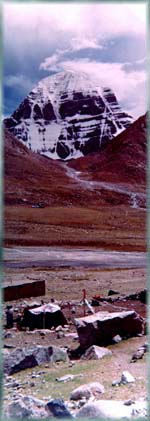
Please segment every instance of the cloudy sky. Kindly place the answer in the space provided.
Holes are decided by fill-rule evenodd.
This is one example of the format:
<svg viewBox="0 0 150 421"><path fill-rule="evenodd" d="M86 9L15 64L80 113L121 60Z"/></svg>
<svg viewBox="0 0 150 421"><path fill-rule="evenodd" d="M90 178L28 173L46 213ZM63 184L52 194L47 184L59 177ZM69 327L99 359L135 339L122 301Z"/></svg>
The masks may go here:
<svg viewBox="0 0 150 421"><path fill-rule="evenodd" d="M74 2L62 3L25 3L6 2L3 6L3 35L4 87L4 108L3 112L5 116L10 115L17 107L22 100L39 80L54 73L70 69L89 73L102 86L109 86L114 90L121 105L135 118L142 114L146 111L146 23L146 3L142 2L119 3L91 2L78 3Z"/></svg>

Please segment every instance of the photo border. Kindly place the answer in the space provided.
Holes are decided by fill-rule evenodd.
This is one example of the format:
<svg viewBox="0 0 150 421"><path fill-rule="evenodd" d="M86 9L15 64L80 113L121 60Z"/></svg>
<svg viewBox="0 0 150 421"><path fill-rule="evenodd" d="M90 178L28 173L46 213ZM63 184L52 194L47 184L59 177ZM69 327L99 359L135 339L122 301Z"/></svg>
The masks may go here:
<svg viewBox="0 0 150 421"><path fill-rule="evenodd" d="M126 3L133 4L142 3L147 6L147 56L147 111L147 182L147 205L146 228L147 263L147 289L148 293L147 298L147 335L149 350L150 348L150 0L116 0L114 1L106 0L67 0L6 0L1 0L0 7L0 20L1 24L0 29L0 49L1 53L0 70L0 81L1 85L0 94L0 114L1 118L0 133L1 142L0 143L0 234L0 261L3 262L3 253L4 223L3 192L3 168L4 164L3 155L3 130L2 126L3 104L3 28L3 4L8 3L12 4L15 3L19 5L30 3L34 4L39 3L43 4L50 3L88 3L92 4L97 3L110 4L117 3L121 4ZM0 293L0 332L1 330L0 339L0 416L2 412L3 401L3 360L2 349L3 345L2 332L2 318L3 312L2 308L3 304L3 266L1 263L0 272L0 286L1 284ZM147 354L147 391L148 413L147 419L150 419L150 364L149 351ZM50 417L51 421L56 420L56 418ZM31 421L38 421L38 419L32 418ZM44 418L44 420L49 420L49 416L48 418ZM11 418L11 421L16 421L15 419ZM6 416L3 421L7 421ZM103 421L100 417L99 421ZM141 419L145 420L145 418L137 418ZM94 420L97 421L98 417Z"/></svg>

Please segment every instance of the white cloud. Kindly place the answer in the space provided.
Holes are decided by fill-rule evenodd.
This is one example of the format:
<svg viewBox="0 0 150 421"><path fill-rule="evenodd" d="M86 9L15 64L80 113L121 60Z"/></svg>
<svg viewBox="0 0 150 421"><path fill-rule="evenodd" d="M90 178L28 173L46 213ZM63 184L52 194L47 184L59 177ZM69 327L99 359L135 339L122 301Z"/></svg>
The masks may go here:
<svg viewBox="0 0 150 421"><path fill-rule="evenodd" d="M98 43L96 39L96 38L91 39L83 37L81 38L72 38L71 43L71 50L74 51L78 51L78 50L90 48L95 49L103 49L103 46Z"/></svg>
<svg viewBox="0 0 150 421"><path fill-rule="evenodd" d="M107 85L112 87L120 101L127 104L131 104L130 112L135 116L144 108L145 100L145 82L146 76L144 70L132 70L128 74L120 63L98 63L89 59L75 60L66 60L64 54L70 52L74 53L84 48L97 48L102 49L104 44L108 42L113 43L113 38L118 37L130 36L146 37L146 11L147 7L146 2L114 3L95 2L77 3L72 2L54 3L50 2L32 3L4 2L3 9L3 36L7 46L11 46L17 57L28 57L28 50L38 56L38 50L43 45L48 47L47 51L51 51L51 56L44 59L40 66L41 70L61 71L62 70L73 69L79 71L85 71L90 74L93 74L96 80L102 85ZM10 87L17 86L27 87L27 92L32 88L30 80L22 75L5 77L6 85ZM137 50L140 48L137 42Z"/></svg>
<svg viewBox="0 0 150 421"><path fill-rule="evenodd" d="M61 69L61 65L62 57L67 53L74 53L80 50L88 48L97 49L103 49L103 46L98 44L95 39L81 38L72 38L70 41L70 47L66 49L56 49L56 53L55 53L48 57L46 57L39 67L39 70L52 71L58 71Z"/></svg>
<svg viewBox="0 0 150 421"><path fill-rule="evenodd" d="M9 75L4 77L4 82L5 86L10 87L22 87L26 89L26 90L30 90L33 86L33 82L28 78L23 75Z"/></svg>
<svg viewBox="0 0 150 421"><path fill-rule="evenodd" d="M121 103L128 104L128 108L127 110L135 118L142 114L146 111L146 74L144 70L140 71L133 71L128 74L124 71L122 63L99 63L95 61L91 61L88 59L81 59L79 60L69 60L61 62L61 67L63 71L70 70L79 71L88 73L91 77L95 79L95 85L106 86L111 87L114 91L118 99Z"/></svg>
<svg viewBox="0 0 150 421"><path fill-rule="evenodd" d="M39 69L42 70L50 70L54 68L55 67L56 69L56 64L57 64L60 58L60 55L58 54L53 54L52 56L45 58L43 62L40 65Z"/></svg>
<svg viewBox="0 0 150 421"><path fill-rule="evenodd" d="M37 41L40 39L44 39L52 45L57 34L61 41L61 33L72 34L72 37L79 39L80 38L87 39L87 33L89 40L103 39L103 37L109 39L114 36L119 35L132 34L145 35L146 31L146 3L113 3L71 3L57 3L53 4L47 3L24 3L20 4L15 2L11 3L4 2L3 8L4 10L4 32L8 27L10 36L12 32L16 33L17 41L20 42L18 35L19 27L23 36L25 41L28 36L30 40L35 32L37 36Z"/></svg>

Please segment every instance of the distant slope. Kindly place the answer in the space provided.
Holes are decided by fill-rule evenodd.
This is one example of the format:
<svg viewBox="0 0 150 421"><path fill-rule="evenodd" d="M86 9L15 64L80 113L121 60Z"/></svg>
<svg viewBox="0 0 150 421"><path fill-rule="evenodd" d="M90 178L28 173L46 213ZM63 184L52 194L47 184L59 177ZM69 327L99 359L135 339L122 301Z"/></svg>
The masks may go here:
<svg viewBox="0 0 150 421"><path fill-rule="evenodd" d="M77 170L82 172L92 180L122 183L133 185L137 185L138 189L141 190L145 189L146 183L146 114L137 120L124 131L111 141L111 143L103 151L79 159L75 161L70 161L68 165Z"/></svg>
<svg viewBox="0 0 150 421"><path fill-rule="evenodd" d="M4 134L4 186L5 200L6 204L25 203L33 204L42 200L45 204L49 204L55 200L57 202L56 192L60 193L57 184L60 179L62 184L67 184L68 179L63 168L59 167L56 162L54 162L31 151L12 135L9 131L5 130Z"/></svg>
<svg viewBox="0 0 150 421"><path fill-rule="evenodd" d="M25 146L8 131L4 129L4 198L5 204L12 205L18 204L27 205L34 205L40 203L46 206L69 206L73 205L78 206L96 206L104 201L95 193L82 188L73 178L70 178L67 174L64 165L59 161L54 161L31 151Z"/></svg>
<svg viewBox="0 0 150 421"><path fill-rule="evenodd" d="M107 187L100 186L102 177L98 170L99 166L100 154L92 154L90 162L83 160L79 160L80 168L82 163L83 170L80 174L68 167L66 163L58 162L34 153L29 150L9 132L5 131L4 136L4 193L5 205L4 210L5 228L4 232L5 236L4 241L5 246L27 245L32 246L58 246L97 247L116 250L138 251L145 250L145 215L143 194L132 194L133 186L130 187L128 182L125 188L119 190L117 181L113 189ZM87 170L92 163L96 167L96 171L90 166L90 177L96 180L99 175L99 187L87 181ZM108 180L114 173L105 171L103 175ZM141 190L141 182L138 177L137 191ZM45 209L30 209L39 205Z"/></svg>

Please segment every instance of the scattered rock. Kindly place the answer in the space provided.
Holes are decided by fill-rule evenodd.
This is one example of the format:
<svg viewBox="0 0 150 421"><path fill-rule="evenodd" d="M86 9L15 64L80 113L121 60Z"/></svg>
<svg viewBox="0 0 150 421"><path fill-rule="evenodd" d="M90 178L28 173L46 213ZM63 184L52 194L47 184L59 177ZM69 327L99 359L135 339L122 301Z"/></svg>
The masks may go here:
<svg viewBox="0 0 150 421"><path fill-rule="evenodd" d="M115 380L112 382L112 386L116 387L115 386L117 387L120 386L120 380Z"/></svg>
<svg viewBox="0 0 150 421"><path fill-rule="evenodd" d="M95 397L102 393L104 393L104 386L97 382L93 382L93 383L84 384L80 386L71 392L70 399L73 400L80 400L84 398L88 399L93 396L95 396Z"/></svg>
<svg viewBox="0 0 150 421"><path fill-rule="evenodd" d="M89 360L93 359L95 360L100 359L104 357L110 355L108 356L112 355L112 352L106 348L97 346L96 345L92 345L91 347L87 349L83 355L81 357L82 360Z"/></svg>
<svg viewBox="0 0 150 421"><path fill-rule="evenodd" d="M76 312L76 308L74 307L72 307L71 312L73 314L77 313Z"/></svg>
<svg viewBox="0 0 150 421"><path fill-rule="evenodd" d="M108 291L108 296L119 294L119 292L111 289Z"/></svg>
<svg viewBox="0 0 150 421"><path fill-rule="evenodd" d="M133 363L131 362L135 362L139 359L142 359L144 355L148 350L148 344L146 343L144 344L138 348L136 352L133 354L130 362Z"/></svg>
<svg viewBox="0 0 150 421"><path fill-rule="evenodd" d="M63 331L58 331L57 335L57 339L60 339L64 337L65 335Z"/></svg>
<svg viewBox="0 0 150 421"><path fill-rule="evenodd" d="M56 381L61 382L67 382L73 380L75 376L70 374L71 375L67 374L69 375L65 375L59 378L56 378Z"/></svg>
<svg viewBox="0 0 150 421"><path fill-rule="evenodd" d="M69 332L71 333L65 333L65 335L64 335L66 338L69 337L73 339L74 340L78 340L79 339L77 333Z"/></svg>
<svg viewBox="0 0 150 421"><path fill-rule="evenodd" d="M4 344L4 348L9 349L14 349L15 347L15 345L11 344Z"/></svg>
<svg viewBox="0 0 150 421"><path fill-rule="evenodd" d="M4 370L4 373L11 374L12 374L24 369L34 367L38 365L42 364L46 362L56 362L61 361L65 362L69 360L68 359L67 351L63 349L53 346L47 346L43 347L43 346L38 345L30 348L18 348L7 355L7 353L4 357L4 362L3 366Z"/></svg>
<svg viewBox="0 0 150 421"><path fill-rule="evenodd" d="M135 382L135 380L133 376L127 371L124 371L122 374L121 379L119 380L115 380L112 382L112 386L117 386L124 385L126 384Z"/></svg>
<svg viewBox="0 0 150 421"><path fill-rule="evenodd" d="M139 348L133 355L131 361L129 362L135 362L139 359L142 359L144 355L144 353L145 353L143 348Z"/></svg>
<svg viewBox="0 0 150 421"><path fill-rule="evenodd" d="M9 331L5 331L7 332L4 332L4 339L7 339L11 338L11 339L15 337L13 333Z"/></svg>
<svg viewBox="0 0 150 421"><path fill-rule="evenodd" d="M122 339L120 335L116 335L112 338L112 342L115 344L117 344L121 342L122 340Z"/></svg>
<svg viewBox="0 0 150 421"><path fill-rule="evenodd" d="M129 406L135 403L135 401L131 399L127 399L129 400L124 401L124 405Z"/></svg>
<svg viewBox="0 0 150 421"><path fill-rule="evenodd" d="M126 384L135 382L135 380L133 376L127 371L124 371L122 374L121 378L121 382L122 384Z"/></svg>
<svg viewBox="0 0 150 421"><path fill-rule="evenodd" d="M124 297L127 300L138 300L145 304L147 303L147 290L145 289L143 290L140 291L140 292L128 295Z"/></svg>
<svg viewBox="0 0 150 421"><path fill-rule="evenodd" d="M66 382L74 380L74 379L79 377L83 377L83 374L75 375L70 374L66 375L62 376L64 377L56 378L56 381L61 382Z"/></svg>
<svg viewBox="0 0 150 421"><path fill-rule="evenodd" d="M79 338L80 344L83 349L87 349L92 345L107 345L112 343L112 339L115 335L119 335L123 338L135 336L139 333L143 333L143 319L134 311L124 311L120 312L116 312L112 313L106 312L98 312L93 315L88 316L81 318L74 319L75 324Z"/></svg>
<svg viewBox="0 0 150 421"><path fill-rule="evenodd" d="M48 410L54 417L61 418L73 418L72 414L70 412L66 406L63 400L61 399L54 399L50 401L49 401L46 406Z"/></svg>

